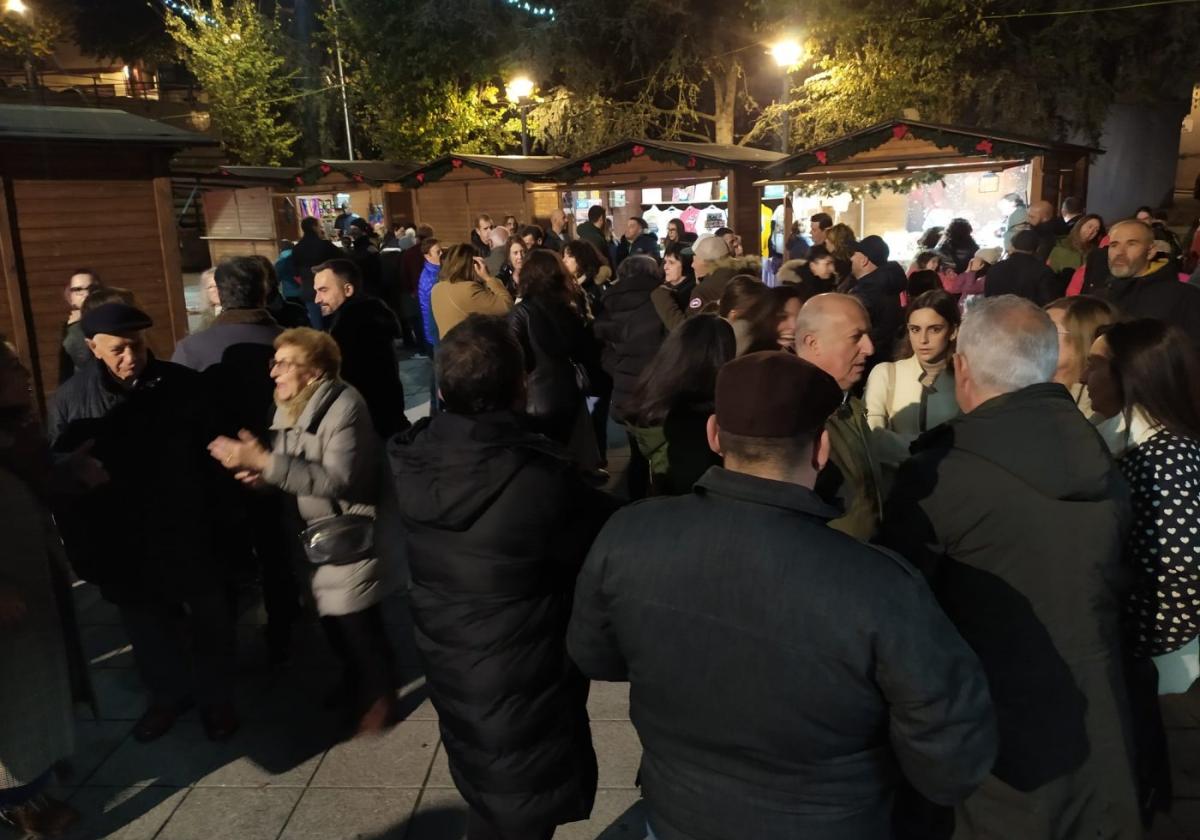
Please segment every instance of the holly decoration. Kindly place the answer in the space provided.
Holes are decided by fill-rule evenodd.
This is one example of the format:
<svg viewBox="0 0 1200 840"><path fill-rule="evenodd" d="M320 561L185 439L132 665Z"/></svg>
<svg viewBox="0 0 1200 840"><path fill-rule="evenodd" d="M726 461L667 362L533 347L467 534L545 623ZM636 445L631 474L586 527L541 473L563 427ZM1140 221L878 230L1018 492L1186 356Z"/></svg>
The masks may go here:
<svg viewBox="0 0 1200 840"><path fill-rule="evenodd" d="M893 138L898 140L906 137L909 133L909 129L907 125L903 124L900 124L893 126L892 131Z"/></svg>
<svg viewBox="0 0 1200 840"><path fill-rule="evenodd" d="M423 184L425 180L425 174L422 172L418 172L415 177L419 183Z"/></svg>
<svg viewBox="0 0 1200 840"><path fill-rule="evenodd" d="M355 182L360 183L364 182L364 176L359 173L355 173L352 177Z"/></svg>
<svg viewBox="0 0 1200 840"><path fill-rule="evenodd" d="M303 176L298 175L294 178L297 185L303 186L305 183Z"/></svg>
<svg viewBox="0 0 1200 840"><path fill-rule="evenodd" d="M824 150L819 150L814 153L814 156L820 164L825 165L828 161L828 153Z"/></svg>
<svg viewBox="0 0 1200 840"><path fill-rule="evenodd" d="M584 162L581 167L582 172L587 175L591 175L593 171L592 163L588 162Z"/></svg>
<svg viewBox="0 0 1200 840"><path fill-rule="evenodd" d="M454 169L460 169L463 165L463 161L460 159L454 158L456 159L452 159L451 164Z"/></svg>
<svg viewBox="0 0 1200 840"><path fill-rule="evenodd" d="M991 155L993 151L994 145L992 141L987 139L983 139L975 147L975 149L987 155Z"/></svg>
<svg viewBox="0 0 1200 840"><path fill-rule="evenodd" d="M864 197L876 198L885 191L897 194L906 194L917 188L943 182L946 174L932 171L925 171L907 177L866 182L859 181L849 182L829 180L811 181L791 186L791 191L803 196L829 196L843 194L849 194L856 201Z"/></svg>
<svg viewBox="0 0 1200 840"><path fill-rule="evenodd" d="M332 167L327 164L320 164L320 171L324 174L328 174L332 171Z"/></svg>
<svg viewBox="0 0 1200 840"><path fill-rule="evenodd" d="M690 156L686 162L687 168L691 169L695 169L697 165L697 160L694 156Z"/></svg>
<svg viewBox="0 0 1200 840"><path fill-rule="evenodd" d="M498 179L503 177L503 172L500 168L496 167L492 169L493 177Z"/></svg>
<svg viewBox="0 0 1200 840"><path fill-rule="evenodd" d="M640 145L634 145L631 150L634 157L639 157L643 155L645 151L645 147Z"/></svg>
<svg viewBox="0 0 1200 840"><path fill-rule="evenodd" d="M219 174L227 177L231 175L231 174L227 169L223 168L219 169Z"/></svg>

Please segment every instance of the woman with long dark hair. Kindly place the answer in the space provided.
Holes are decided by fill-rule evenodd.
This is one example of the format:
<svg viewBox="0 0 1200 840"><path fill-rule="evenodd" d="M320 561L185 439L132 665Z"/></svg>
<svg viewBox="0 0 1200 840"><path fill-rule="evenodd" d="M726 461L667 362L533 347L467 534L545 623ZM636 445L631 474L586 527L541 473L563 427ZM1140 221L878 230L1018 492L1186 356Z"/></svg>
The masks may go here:
<svg viewBox="0 0 1200 840"><path fill-rule="evenodd" d="M884 471L893 470L908 457L910 444L921 434L959 414L951 359L961 318L954 298L942 290L931 290L920 295L910 302L905 315L906 335L896 350L896 361L880 363L873 368L868 378L864 396L867 412L867 422L872 434L872 450Z"/></svg>
<svg viewBox="0 0 1200 840"><path fill-rule="evenodd" d="M973 228L968 220L961 218L955 218L950 222L945 231L943 240L937 250L954 263L955 271L960 274L967 271L969 263L979 249L978 245L973 238Z"/></svg>
<svg viewBox="0 0 1200 840"><path fill-rule="evenodd" d="M565 242L562 251L562 261L567 272L586 296L593 318L604 288L612 280L612 271L603 255L588 241L580 239Z"/></svg>
<svg viewBox="0 0 1200 840"><path fill-rule="evenodd" d="M733 325L737 343L737 356L749 351L754 339L752 322L747 317L753 308L768 296L770 289L756 277L744 274L733 277L719 299L718 310L719 315Z"/></svg>
<svg viewBox="0 0 1200 840"><path fill-rule="evenodd" d="M736 344L732 327L723 319L710 314L700 314L689 319L671 333L639 379L633 398L634 412L628 428L637 446L650 465L650 489L653 494L668 495L687 493L708 467L722 463L707 444L706 424L714 409L716 377L720 367L735 356Z"/></svg>
<svg viewBox="0 0 1200 840"><path fill-rule="evenodd" d="M514 298L519 297L520 274L527 256L528 250L523 240L513 237L509 238L504 248L505 260L496 276Z"/></svg>
<svg viewBox="0 0 1200 840"><path fill-rule="evenodd" d="M1096 214L1088 214L1076 222L1067 236L1059 240L1049 255L1048 262L1050 268L1062 279L1064 288L1070 283L1076 270L1086 263L1090 253L1098 247L1107 234L1103 218Z"/></svg>
<svg viewBox="0 0 1200 840"><path fill-rule="evenodd" d="M749 324L749 339L745 352L774 350L795 354L795 328L796 320L806 298L801 286L786 284L770 289L747 313L745 319Z"/></svg>
<svg viewBox="0 0 1200 840"><path fill-rule="evenodd" d="M1107 417L1123 416L1126 424L1126 446L1117 461L1132 493L1133 519L1126 548L1127 565L1136 578L1125 613L1126 674L1129 685L1137 770L1145 818L1171 804L1171 778L1165 734L1158 702L1160 667L1174 683L1167 691L1182 691L1191 681L1191 670L1181 682L1179 656L1153 661L1194 641L1200 628L1200 542L1195 529L1200 508L1200 366L1193 341L1177 327L1152 319L1139 319L1105 326L1091 348L1084 375L1094 410Z"/></svg>
<svg viewBox="0 0 1200 840"><path fill-rule="evenodd" d="M527 380L526 413L534 429L570 447L581 464L590 469L597 465L596 443L586 416L586 398L589 382L598 364L595 344L587 330L584 315L576 305L576 289L557 253L538 248L530 254L521 271L520 300L509 315L509 320L524 354Z"/></svg>

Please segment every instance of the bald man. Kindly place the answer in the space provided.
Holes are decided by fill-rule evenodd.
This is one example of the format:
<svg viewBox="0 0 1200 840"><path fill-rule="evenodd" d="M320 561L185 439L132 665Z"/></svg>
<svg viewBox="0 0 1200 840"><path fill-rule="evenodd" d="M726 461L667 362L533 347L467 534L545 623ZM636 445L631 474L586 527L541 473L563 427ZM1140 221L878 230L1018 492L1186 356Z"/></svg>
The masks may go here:
<svg viewBox="0 0 1200 840"><path fill-rule="evenodd" d="M569 239L566 230L566 215L562 209L554 208L549 217L549 226L545 232L543 245L557 252L561 253L564 243Z"/></svg>
<svg viewBox="0 0 1200 840"><path fill-rule="evenodd" d="M829 461L817 478L815 491L831 504L840 505L844 515L831 521L831 526L863 541L870 541L878 531L882 505L879 469L871 454L865 407L850 391L864 376L867 360L876 352L870 336L871 324L865 306L854 296L830 293L815 296L805 304L797 318L795 333L795 348L798 356L823 370L835 379L845 395L842 405L826 422L831 448Z"/></svg>
<svg viewBox="0 0 1200 840"><path fill-rule="evenodd" d="M1117 307L1123 318L1155 318L1180 327L1196 342L1200 342L1200 288L1180 282L1175 264L1168 254L1156 254L1154 230L1148 225L1135 219L1116 223L1109 231L1108 261L1109 275L1107 282L1095 292Z"/></svg>

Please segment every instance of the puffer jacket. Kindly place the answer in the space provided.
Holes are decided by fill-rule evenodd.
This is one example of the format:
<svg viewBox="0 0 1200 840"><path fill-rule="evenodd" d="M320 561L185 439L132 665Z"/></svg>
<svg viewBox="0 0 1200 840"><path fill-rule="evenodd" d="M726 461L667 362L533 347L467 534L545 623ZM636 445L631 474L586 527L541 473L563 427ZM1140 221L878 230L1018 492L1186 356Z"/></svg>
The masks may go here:
<svg viewBox="0 0 1200 840"><path fill-rule="evenodd" d="M586 709L588 683L566 654L565 638L576 577L591 542L616 505L613 499L586 485L563 451L543 437L527 432L512 412L499 412L471 417L446 413L422 421L388 445L413 572L410 594L416 641L455 784L467 803L507 836L526 836L526 832L588 817L593 803L598 774Z"/></svg>
<svg viewBox="0 0 1200 840"><path fill-rule="evenodd" d="M651 296L661 279L650 274L635 274L625 279L607 285L601 301L601 312L595 324L595 335L603 342L602 360L604 369L614 380L611 416L621 423L633 420L632 398L638 378L657 352L665 338L666 328L657 311Z"/></svg>
<svg viewBox="0 0 1200 840"><path fill-rule="evenodd" d="M358 391L343 382L325 381L314 392L294 424L290 423L282 409L277 410L273 425L274 447L263 481L296 497L300 517L307 526L340 513L369 516L375 520L375 556L342 565L312 566L311 587L319 615L337 616L358 612L378 603L397 587L403 575L403 537L400 530L394 490L366 404Z"/></svg>
<svg viewBox="0 0 1200 840"><path fill-rule="evenodd" d="M434 319L431 301L431 297L433 286L438 280L440 266L426 260L420 274L418 285L418 301L422 319L422 323L427 343L431 346L438 345L439 333Z"/></svg>

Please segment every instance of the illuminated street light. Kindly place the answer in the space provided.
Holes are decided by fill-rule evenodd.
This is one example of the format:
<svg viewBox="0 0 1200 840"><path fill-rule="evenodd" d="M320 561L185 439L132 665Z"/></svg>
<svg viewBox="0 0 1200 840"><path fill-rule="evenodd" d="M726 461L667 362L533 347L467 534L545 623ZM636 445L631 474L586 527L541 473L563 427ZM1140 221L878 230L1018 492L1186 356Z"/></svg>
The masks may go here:
<svg viewBox="0 0 1200 840"><path fill-rule="evenodd" d="M778 66L786 70L790 69L799 64L803 54L803 47L797 39L788 38L777 42L771 46L769 52Z"/></svg>
<svg viewBox="0 0 1200 840"><path fill-rule="evenodd" d="M506 96L509 102L516 104L520 112L521 122L522 155L529 156L529 141L527 123L527 116L534 88L534 82L526 76L522 75L511 79L506 86Z"/></svg>
<svg viewBox="0 0 1200 840"><path fill-rule="evenodd" d="M21 0L6 0L4 8L5 12L14 14L23 15L28 11L27 5Z"/></svg>
<svg viewBox="0 0 1200 840"><path fill-rule="evenodd" d="M32 103L38 104L38 95L37 91L38 85L35 67L33 62L34 58L32 52L27 50L24 59L24 68L26 75L26 81ZM24 0L5 0L4 7L5 13L23 16L31 13Z"/></svg>

